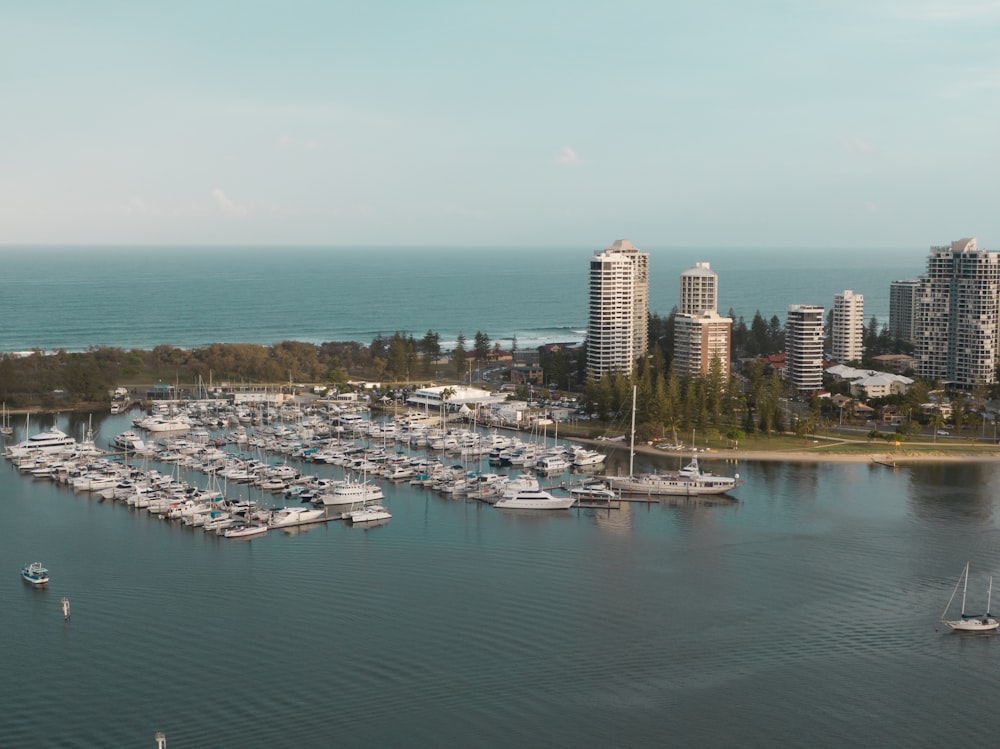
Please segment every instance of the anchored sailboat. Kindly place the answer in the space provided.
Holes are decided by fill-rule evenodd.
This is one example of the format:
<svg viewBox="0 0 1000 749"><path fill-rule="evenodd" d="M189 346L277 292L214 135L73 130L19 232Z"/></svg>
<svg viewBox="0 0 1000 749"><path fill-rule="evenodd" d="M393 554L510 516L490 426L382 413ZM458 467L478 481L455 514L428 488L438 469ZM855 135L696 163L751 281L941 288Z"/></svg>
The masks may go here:
<svg viewBox="0 0 1000 749"><path fill-rule="evenodd" d="M968 561L942 614L942 623L954 631L975 632L982 632L996 630L1000 625L1000 620L990 615L990 609L992 585L992 578L990 576L987 601L986 613L973 615L966 613L966 602L969 571ZM960 584L963 590L962 605L960 618L956 620L949 620L945 618L958 590Z"/></svg>

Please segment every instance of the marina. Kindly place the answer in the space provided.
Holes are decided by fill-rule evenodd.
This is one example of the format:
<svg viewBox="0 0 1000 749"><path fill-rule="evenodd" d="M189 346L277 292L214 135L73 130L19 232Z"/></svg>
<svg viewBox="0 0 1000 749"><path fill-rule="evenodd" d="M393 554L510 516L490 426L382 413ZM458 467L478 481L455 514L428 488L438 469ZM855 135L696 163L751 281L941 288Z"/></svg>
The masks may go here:
<svg viewBox="0 0 1000 749"><path fill-rule="evenodd" d="M976 738L933 716L970 706L933 686L960 678L976 679L989 691L1000 682L1000 655L990 634L946 634L938 618L960 567L971 555L980 574L968 586L985 604L987 576L1000 567L995 465L913 466L890 472L877 465L741 464L743 483L735 496L621 502L619 510L497 511L485 500L431 489L436 460L469 473L471 456L439 454L386 440L386 455L427 461L411 479L379 483L392 520L355 524L338 519L232 540L119 500L22 471L10 461L0 475L0 560L11 570L36 557L57 574L40 590L7 576L8 613L0 622L0 635L13 640L28 627L35 634L8 659L8 676L21 686L4 692L9 714L0 734L3 746L37 746L85 739L89 745L147 746L160 730L173 746L364 746L399 743L474 745L486 730L507 744L650 745L663 738L663 713L674 715L670 734L689 743L717 746L776 745L792 734L825 748L879 736L891 744ZM247 438L222 447L244 461L245 478L262 465L290 466L310 481L290 486L319 496L346 475L341 465L248 449L259 436L249 429ZM185 464L193 457L172 437L177 462L117 456L113 462L179 476L203 492L213 488L212 476ZM303 661L269 646L294 636L306 648L356 637L360 630L380 648L346 658L338 651ZM215 474L221 492L238 506L319 506L262 490L251 481L227 482ZM97 445L132 427L134 413L93 416ZM340 721L296 713L302 694L330 695ZM216 640L264 642L249 659L211 653ZM54 723L41 726L30 708L43 698L69 706ZM61 415L55 424L66 434L85 434L89 417ZM671 458L639 455L636 472L672 469ZM595 476L569 473L538 482L553 491ZM616 473L628 464L627 450L608 446L606 473ZM852 706L877 703L901 718L887 726L879 716ZM602 634L601 649L565 634L568 628ZM297 719L261 722L226 719L246 713ZM385 721L364 722L374 700L384 708ZM366 434L350 441L381 450L383 440ZM191 646L192 632L209 633L207 646ZM72 621L64 617L60 599L73 600ZM873 611L892 627L869 627ZM524 466L509 469L510 481L523 480ZM774 622L798 622L777 637ZM102 686L80 692L99 672ZM149 708L150 693L170 709ZM24 423L15 418L16 439L24 439ZM690 611L698 611L700 626L690 627Z"/></svg>

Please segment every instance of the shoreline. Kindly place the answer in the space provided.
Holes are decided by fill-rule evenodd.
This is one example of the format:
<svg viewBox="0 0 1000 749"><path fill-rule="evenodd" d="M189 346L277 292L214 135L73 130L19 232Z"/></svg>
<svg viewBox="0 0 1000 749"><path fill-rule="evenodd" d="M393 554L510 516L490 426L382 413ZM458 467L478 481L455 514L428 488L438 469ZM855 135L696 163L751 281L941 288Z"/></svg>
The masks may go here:
<svg viewBox="0 0 1000 749"><path fill-rule="evenodd" d="M1000 449L992 452L942 450L929 446L927 450L921 449L919 445L911 445L909 449L892 450L888 449L873 450L866 452L843 453L803 450L760 450L730 449L718 450L710 449L697 451L699 462L717 462L736 463L741 461L758 462L788 462L842 464L850 463L878 465L891 468L911 464L956 463L987 463L1000 462ZM665 457L674 456L690 456L690 451L668 452L647 444L634 446L636 454ZM599 447L608 443L592 439L566 438Z"/></svg>

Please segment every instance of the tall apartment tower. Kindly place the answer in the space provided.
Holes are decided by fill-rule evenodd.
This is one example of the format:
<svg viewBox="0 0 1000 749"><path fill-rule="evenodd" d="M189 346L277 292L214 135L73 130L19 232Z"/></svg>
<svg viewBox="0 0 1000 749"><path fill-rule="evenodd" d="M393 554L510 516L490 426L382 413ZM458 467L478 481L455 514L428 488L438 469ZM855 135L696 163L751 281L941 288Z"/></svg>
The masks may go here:
<svg viewBox="0 0 1000 749"><path fill-rule="evenodd" d="M864 297L848 289L834 296L834 301L831 337L832 341L832 358L841 363L861 360L864 348Z"/></svg>
<svg viewBox="0 0 1000 749"><path fill-rule="evenodd" d="M648 346L649 254L639 251L629 240L616 240L608 249L594 253L590 265L589 296L589 315L587 339L587 365L591 377L598 380L605 374L615 370L631 375L636 358L646 353Z"/></svg>
<svg viewBox="0 0 1000 749"><path fill-rule="evenodd" d="M696 266L681 273L680 280L680 299L678 312L682 314L697 315L707 311L717 311L718 303L718 277L716 273L711 271L709 262L697 262Z"/></svg>
<svg viewBox="0 0 1000 749"><path fill-rule="evenodd" d="M822 388L824 338L823 333L823 323L824 307L809 305L789 305L787 309L786 326L786 377L800 393L813 392Z"/></svg>
<svg viewBox="0 0 1000 749"><path fill-rule="evenodd" d="M918 296L920 284L920 279L906 279L890 282L890 293L889 331L893 338L909 343L915 343L916 320L916 300Z"/></svg>
<svg viewBox="0 0 1000 749"><path fill-rule="evenodd" d="M919 376L934 379L968 390L979 384L995 383L998 351L998 320L1000 313L1000 254L978 249L975 238L964 238L946 246L931 248L926 276L921 277L916 302L915 351L916 371Z"/></svg>
<svg viewBox="0 0 1000 749"><path fill-rule="evenodd" d="M707 262L697 262L694 268L684 271L680 277L680 301L678 313L675 317L674 370L680 376L695 376L708 374L713 361L717 360L724 376L729 377L730 361L731 318L719 316L717 311L718 297L718 278Z"/></svg>

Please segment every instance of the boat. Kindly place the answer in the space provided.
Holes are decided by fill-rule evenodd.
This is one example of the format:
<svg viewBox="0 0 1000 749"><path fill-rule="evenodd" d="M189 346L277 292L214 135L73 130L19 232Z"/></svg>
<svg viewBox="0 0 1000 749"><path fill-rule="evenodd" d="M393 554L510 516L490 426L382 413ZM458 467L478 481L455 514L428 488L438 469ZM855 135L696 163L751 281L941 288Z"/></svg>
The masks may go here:
<svg viewBox="0 0 1000 749"><path fill-rule="evenodd" d="M314 500L314 504L330 506L335 505L350 505L355 503L382 500L384 495L380 486L366 481L359 482L351 480L346 480L335 485L332 491L321 494Z"/></svg>
<svg viewBox="0 0 1000 749"><path fill-rule="evenodd" d="M619 494L606 483L602 481L590 481L570 488L570 495L574 497L579 501L593 501L610 502L619 498Z"/></svg>
<svg viewBox="0 0 1000 749"><path fill-rule="evenodd" d="M500 509L514 509L547 510L568 509L576 503L577 499L573 496L563 497L556 497L543 489L521 491L513 496L497 500L493 506Z"/></svg>
<svg viewBox="0 0 1000 749"><path fill-rule="evenodd" d="M10 416L6 408L5 401L2 406L2 417L0 417L0 435L5 436L13 436L14 430L10 423Z"/></svg>
<svg viewBox="0 0 1000 749"><path fill-rule="evenodd" d="M222 534L225 538L251 538L257 536L266 534L270 528L266 525L247 524L243 525L235 525L224 530Z"/></svg>
<svg viewBox="0 0 1000 749"><path fill-rule="evenodd" d="M294 506L292 507L286 507L276 511L272 516L269 524L271 528L287 527L322 521L326 518L326 511L322 509L311 508L303 506Z"/></svg>
<svg viewBox="0 0 1000 749"><path fill-rule="evenodd" d="M48 570L39 562L31 562L23 567L21 573L22 578L27 582L36 586L46 585L49 581Z"/></svg>
<svg viewBox="0 0 1000 749"><path fill-rule="evenodd" d="M991 601L992 576L989 580L986 613L982 614L967 614L966 609L966 596L970 565L968 561L942 614L942 623L953 631L968 632L984 632L996 630L1000 625L1000 620L992 616L989 610ZM961 584L963 592L962 603L960 618L955 620L949 620L945 618Z"/></svg>
<svg viewBox="0 0 1000 749"><path fill-rule="evenodd" d="M50 430L41 432L6 448L7 457L18 457L43 453L49 453L68 452L77 446L77 440L58 429L54 427Z"/></svg>
<svg viewBox="0 0 1000 749"><path fill-rule="evenodd" d="M687 465L675 472L633 474L635 428L635 409L636 389L633 387L632 417L629 474L625 476L610 476L604 477L611 488L625 494L652 496L696 496L722 494L734 489L739 482L739 473L732 477L720 476L701 470L695 454Z"/></svg>
<svg viewBox="0 0 1000 749"><path fill-rule="evenodd" d="M388 520L393 516L388 511L382 504L367 504L358 509L347 512L344 516L353 524L357 524Z"/></svg>
<svg viewBox="0 0 1000 749"><path fill-rule="evenodd" d="M113 437L111 441L111 447L116 450L119 450L131 453L142 453L147 451L147 446L141 437L135 432L131 430L127 430Z"/></svg>

